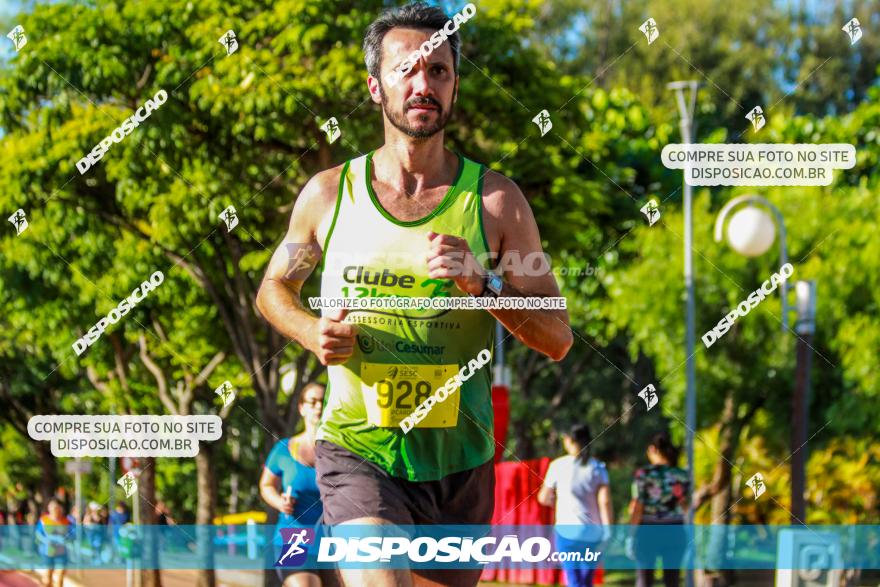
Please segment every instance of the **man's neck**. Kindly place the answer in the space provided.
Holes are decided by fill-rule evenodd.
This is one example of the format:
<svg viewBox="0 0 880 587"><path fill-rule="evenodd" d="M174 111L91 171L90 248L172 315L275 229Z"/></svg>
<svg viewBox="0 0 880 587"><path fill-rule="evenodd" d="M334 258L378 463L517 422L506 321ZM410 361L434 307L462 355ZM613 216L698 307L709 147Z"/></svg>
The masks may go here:
<svg viewBox="0 0 880 587"><path fill-rule="evenodd" d="M417 142L406 136L394 140L390 140L376 151L373 157L375 175L378 180L391 186L399 192L412 196L422 191L451 183L456 172L455 156L443 147L443 133L439 132L429 139Z"/></svg>

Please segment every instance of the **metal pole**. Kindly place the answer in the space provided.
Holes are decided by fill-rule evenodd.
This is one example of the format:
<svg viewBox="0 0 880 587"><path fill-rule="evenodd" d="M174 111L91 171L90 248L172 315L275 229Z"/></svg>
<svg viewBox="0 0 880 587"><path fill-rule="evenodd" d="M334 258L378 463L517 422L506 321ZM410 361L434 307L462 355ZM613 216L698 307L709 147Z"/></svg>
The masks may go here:
<svg viewBox="0 0 880 587"><path fill-rule="evenodd" d="M505 330L501 322L496 320L495 341L495 361L496 369L499 369L503 371L504 361L504 348L503 343Z"/></svg>
<svg viewBox="0 0 880 587"><path fill-rule="evenodd" d="M686 444L687 464L691 491L694 491L694 432L696 428L696 392L695 369L695 297L693 278L692 247L693 233L692 202L692 187L685 181L689 170L685 169L683 180L684 206L684 274L686 293L686 371L687 378L686 397ZM699 85L696 81L672 82L667 87L675 91L680 117L680 127L683 143L688 144L692 142L692 133L694 129L693 114L696 103L696 96ZM690 567L686 574L686 587L694 587L694 572ZM687 508L686 523L692 526L694 517L692 508ZM684 93L685 88L691 90L686 104Z"/></svg>
<svg viewBox="0 0 880 587"><path fill-rule="evenodd" d="M115 494L116 486L116 457L112 455L109 459L109 477L108 481L109 487L109 508L108 513L115 511L116 493Z"/></svg>
<svg viewBox="0 0 880 587"><path fill-rule="evenodd" d="M796 325L796 331L798 335L796 357L795 389L792 397L791 466L791 525L806 523L805 482L806 475L808 412L810 389L810 373L812 357L812 340L815 328L816 281L798 281L795 285L797 299L798 321Z"/></svg>
<svg viewBox="0 0 880 587"><path fill-rule="evenodd" d="M134 542L142 548L138 551L143 557L142 540L143 535L140 525L140 485L133 494L132 509L132 519L135 527L132 530L135 537ZM142 583L140 558L132 556L131 560L132 566L132 574L135 587L140 587Z"/></svg>
<svg viewBox="0 0 880 587"><path fill-rule="evenodd" d="M82 556L81 557L82 541L82 526L83 516L82 493L82 474L81 469L82 463L81 458L76 457L75 462L75 472L74 476L75 484L75 495L74 502L76 507L75 536L76 544L73 552L78 565L77 576L81 576Z"/></svg>

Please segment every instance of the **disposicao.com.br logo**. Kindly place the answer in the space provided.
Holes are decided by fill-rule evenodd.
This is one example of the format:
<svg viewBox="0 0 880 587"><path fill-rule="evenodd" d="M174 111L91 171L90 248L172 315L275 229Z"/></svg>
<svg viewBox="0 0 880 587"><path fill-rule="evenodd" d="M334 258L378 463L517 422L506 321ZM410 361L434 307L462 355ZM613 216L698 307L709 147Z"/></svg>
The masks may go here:
<svg viewBox="0 0 880 587"><path fill-rule="evenodd" d="M404 557L411 563L498 563L503 561L535 563L551 560L567 560L569 556L562 557L553 552L551 541L543 536L534 536L522 540L518 535L508 534L499 538L495 536L473 537L447 536L440 538L421 536L416 538L372 536L359 538L345 537L321 537L317 562L348 563L387 563L398 557ZM601 552L583 554L582 560L597 560Z"/></svg>
<svg viewBox="0 0 880 587"><path fill-rule="evenodd" d="M315 539L315 531L311 528L297 528L283 528L279 529L283 540L283 545L279 557L275 563L275 567L299 567L303 565L308 557L309 545L313 544Z"/></svg>

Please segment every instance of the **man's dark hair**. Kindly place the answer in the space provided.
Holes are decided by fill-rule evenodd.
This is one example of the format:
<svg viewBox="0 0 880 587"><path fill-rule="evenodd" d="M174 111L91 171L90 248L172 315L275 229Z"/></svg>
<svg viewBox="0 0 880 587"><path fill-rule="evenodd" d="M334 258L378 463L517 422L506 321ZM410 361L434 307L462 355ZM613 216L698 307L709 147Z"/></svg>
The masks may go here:
<svg viewBox="0 0 880 587"><path fill-rule="evenodd" d="M420 1L416 1L401 7L389 8L382 12L369 26L364 37L363 48L367 70L370 75L381 80L380 76L382 53L382 42L386 33L395 28L429 29L433 32L442 29L450 18L439 8ZM454 74L458 75L460 51L460 38L457 31L446 38L453 55L453 68Z"/></svg>

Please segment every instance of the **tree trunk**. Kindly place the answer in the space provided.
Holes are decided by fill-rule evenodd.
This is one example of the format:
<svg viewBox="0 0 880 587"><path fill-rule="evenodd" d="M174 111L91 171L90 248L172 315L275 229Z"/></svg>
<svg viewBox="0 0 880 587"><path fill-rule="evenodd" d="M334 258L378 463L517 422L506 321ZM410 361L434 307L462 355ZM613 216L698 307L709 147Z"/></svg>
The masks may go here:
<svg viewBox="0 0 880 587"><path fill-rule="evenodd" d="M711 534L709 550L709 559L713 568L724 569L728 566L725 562L728 545L726 528L731 520L732 498L731 478L732 464L738 444L743 422L736 418L737 405L732 394L726 397L720 423L719 444L720 457L716 463L712 484L716 490L711 500L711 524L718 527L718 531ZM722 570L720 579L722 585L733 585L734 574L732 570Z"/></svg>
<svg viewBox="0 0 880 587"><path fill-rule="evenodd" d="M196 583L197 587L216 587L216 574L214 568L214 556L212 540L213 531L213 521L216 505L216 482L213 466L213 445L209 443L201 443L199 452L196 456L197 476L197 500L196 523L197 555L200 562Z"/></svg>
<svg viewBox="0 0 880 587"><path fill-rule="evenodd" d="M35 447L37 453L41 471L41 478L39 488L39 493L42 500L41 507L45 508L48 502L53 496L58 486L57 462L54 456L51 452L51 446L49 442L38 441L32 443Z"/></svg>
<svg viewBox="0 0 880 587"><path fill-rule="evenodd" d="M157 516L155 510L156 498L155 477L156 458L142 458L142 471L138 479L139 516L143 531L143 540L141 560L141 586L146 587L162 587L158 553L159 547L159 533L157 529Z"/></svg>

